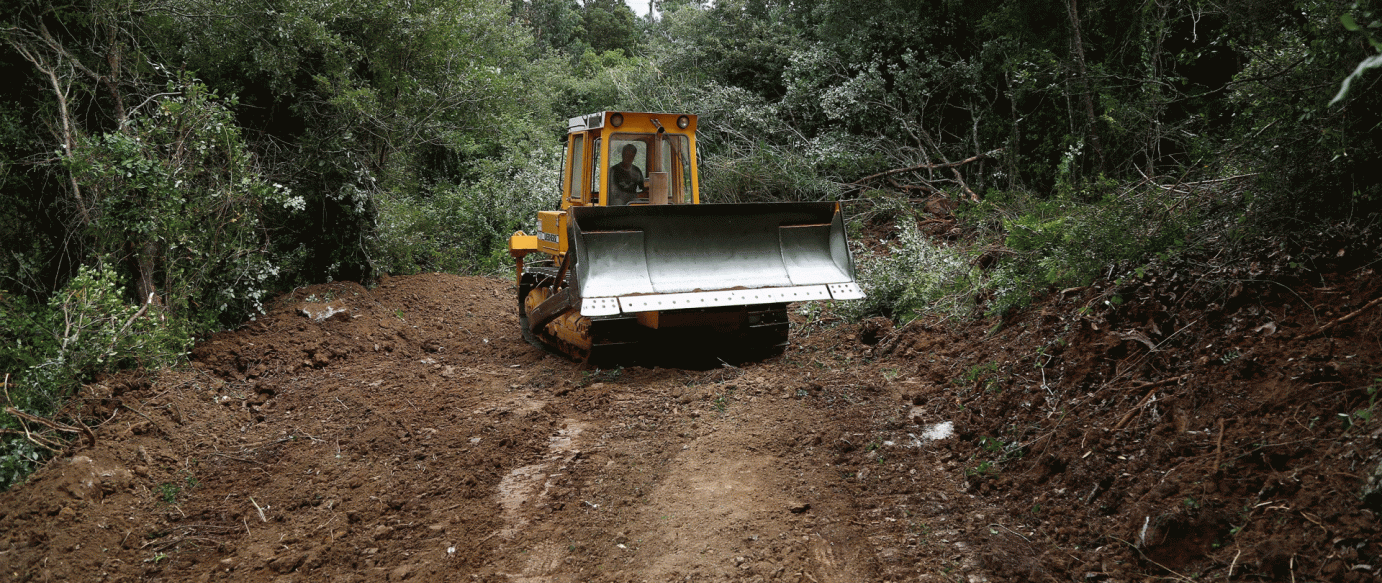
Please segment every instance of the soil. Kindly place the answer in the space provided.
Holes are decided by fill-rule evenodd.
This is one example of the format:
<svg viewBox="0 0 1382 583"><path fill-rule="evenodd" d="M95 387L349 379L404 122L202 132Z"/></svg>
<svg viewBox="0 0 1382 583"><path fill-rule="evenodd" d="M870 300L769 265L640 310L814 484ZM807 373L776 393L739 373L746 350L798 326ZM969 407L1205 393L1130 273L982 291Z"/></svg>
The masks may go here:
<svg viewBox="0 0 1382 583"><path fill-rule="evenodd" d="M795 581L1139 581L1165 578L1291 581L1371 581L1382 567L1377 516L1382 496L1367 485L1377 473L1382 425L1372 419L1374 390L1382 385L1382 279L1365 267L1334 276L1218 273L1208 267L1171 270L1117 286L1054 290L1031 308L1003 319L840 322L794 314L793 341L784 355L730 367L716 359L593 370L530 346L519 336L511 281L435 274L386 278L371 290L349 282L312 286L279 299L268 314L196 345L186 370L118 375L87 386L74 405L93 430L22 485L0 494L0 576L9 581Z"/></svg>

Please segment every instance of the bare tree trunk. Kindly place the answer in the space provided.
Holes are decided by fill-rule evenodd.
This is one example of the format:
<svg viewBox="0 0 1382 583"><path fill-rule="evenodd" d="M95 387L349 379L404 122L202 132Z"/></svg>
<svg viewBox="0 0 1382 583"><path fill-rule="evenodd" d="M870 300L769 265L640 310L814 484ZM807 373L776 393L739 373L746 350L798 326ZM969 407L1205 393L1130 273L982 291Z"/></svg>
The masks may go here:
<svg viewBox="0 0 1382 583"><path fill-rule="evenodd" d="M1020 119L1017 101L1017 91L1013 88L1010 77L1005 74L1004 80L1008 88L1008 97L1010 105L1012 124L1012 133L1007 150L1009 154L1007 159L1008 173L1008 189L1016 189L1019 166L1018 161L1021 152L1020 143Z"/></svg>
<svg viewBox="0 0 1382 583"><path fill-rule="evenodd" d="M1067 5L1072 28L1072 52L1076 64L1082 92L1082 98L1088 125L1087 131L1091 146L1095 154L1095 160L1096 172L1102 172L1104 168L1104 153L1097 129L1097 119L1092 98L1093 88L1089 78L1085 60L1081 29L1076 0L1070 0Z"/></svg>
<svg viewBox="0 0 1382 583"><path fill-rule="evenodd" d="M50 63L33 47L11 39L9 44L48 79L58 106L59 120L56 137L63 147L62 154L64 158L71 158L76 146L76 138L69 111L68 96L71 83L64 83L58 73L61 57L58 62ZM83 226L90 224L90 211L75 175L68 173L70 190L77 207L78 219Z"/></svg>
<svg viewBox="0 0 1382 583"><path fill-rule="evenodd" d="M138 283L137 287L141 303L152 303L159 306L164 305L161 296L158 294L154 279L154 275L156 268L156 260L159 248L156 242L147 240L137 252Z"/></svg>
<svg viewBox="0 0 1382 583"><path fill-rule="evenodd" d="M1158 21L1154 24L1157 28L1153 48L1149 62L1148 81L1144 85L1150 94L1145 107L1148 115L1145 151L1145 176L1155 176L1156 162L1160 156L1160 143L1163 131L1160 124L1165 102L1162 90L1162 52L1167 33L1167 17L1170 9L1165 2L1158 2Z"/></svg>

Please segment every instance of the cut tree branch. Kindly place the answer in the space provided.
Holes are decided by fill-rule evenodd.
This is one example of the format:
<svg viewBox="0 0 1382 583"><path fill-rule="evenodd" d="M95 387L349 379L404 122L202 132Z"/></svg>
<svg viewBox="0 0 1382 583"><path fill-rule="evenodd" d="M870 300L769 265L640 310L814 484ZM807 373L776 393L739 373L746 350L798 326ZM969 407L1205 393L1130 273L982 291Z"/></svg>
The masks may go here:
<svg viewBox="0 0 1382 583"><path fill-rule="evenodd" d="M1353 312L1336 319L1322 326L1306 338L1314 338L1320 336L1331 328L1339 324L1345 323L1354 319L1370 308L1382 303L1382 296L1371 301L1359 309Z"/></svg>
<svg viewBox="0 0 1382 583"><path fill-rule="evenodd" d="M896 174L920 170L953 168L983 159L990 158L995 154L1003 150L999 149L991 152L976 155L972 157L956 162L950 162L935 164L922 164L901 168L893 169L867 176L850 183L857 185L873 179L889 176Z"/></svg>

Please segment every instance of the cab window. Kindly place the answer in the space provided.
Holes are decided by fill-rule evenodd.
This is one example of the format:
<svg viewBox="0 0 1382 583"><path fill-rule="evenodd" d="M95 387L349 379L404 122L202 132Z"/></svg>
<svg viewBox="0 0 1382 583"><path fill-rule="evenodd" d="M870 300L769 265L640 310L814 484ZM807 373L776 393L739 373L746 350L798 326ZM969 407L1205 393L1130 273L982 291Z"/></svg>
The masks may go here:
<svg viewBox="0 0 1382 583"><path fill-rule="evenodd" d="M584 133L570 136L569 168L571 173L567 176L566 190L571 201L579 202L583 200L583 193L585 189L583 178L583 171L584 165L583 161L585 137Z"/></svg>

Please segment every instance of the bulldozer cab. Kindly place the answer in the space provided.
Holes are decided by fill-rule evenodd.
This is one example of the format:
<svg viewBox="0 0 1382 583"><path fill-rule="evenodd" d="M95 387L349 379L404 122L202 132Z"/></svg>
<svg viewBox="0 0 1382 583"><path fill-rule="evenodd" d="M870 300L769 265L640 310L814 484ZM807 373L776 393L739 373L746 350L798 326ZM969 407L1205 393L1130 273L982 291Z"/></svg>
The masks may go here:
<svg viewBox="0 0 1382 583"><path fill-rule="evenodd" d="M693 115L622 112L601 112L569 119L562 190L562 209L587 206L629 206L675 204L699 204L698 179L696 174L695 143L696 119Z"/></svg>

